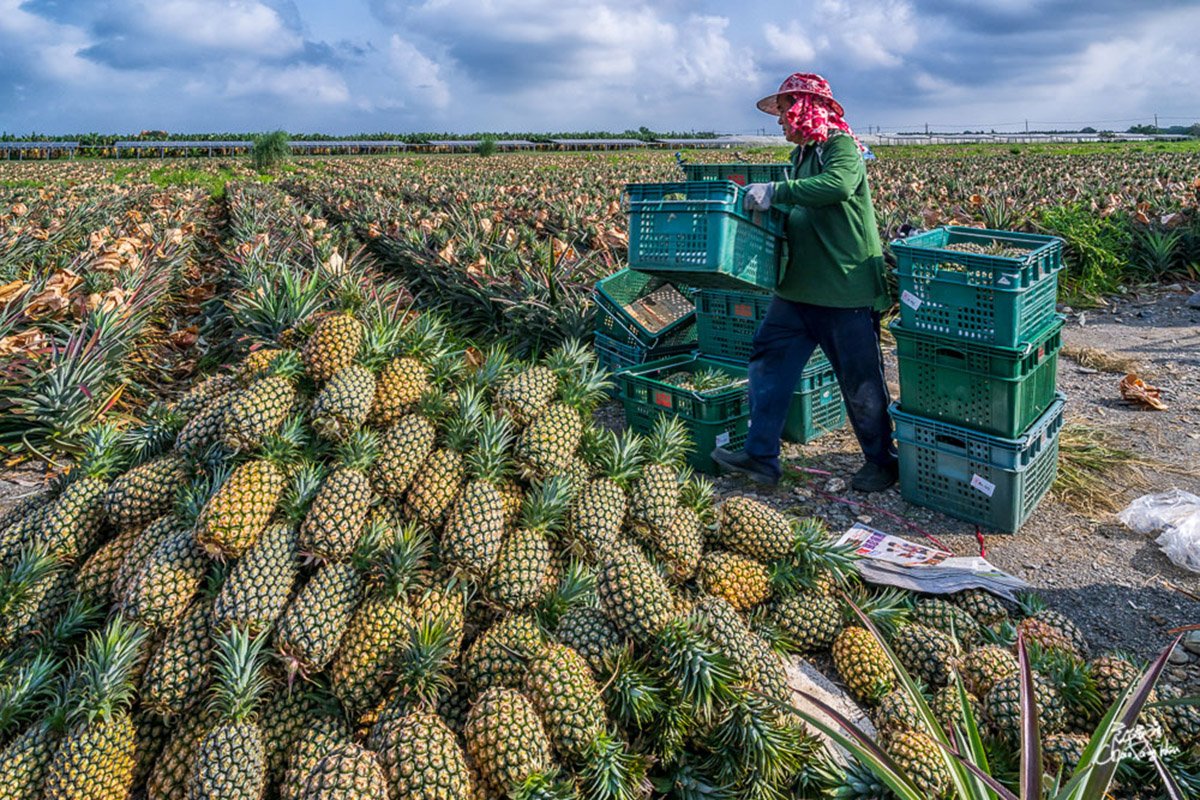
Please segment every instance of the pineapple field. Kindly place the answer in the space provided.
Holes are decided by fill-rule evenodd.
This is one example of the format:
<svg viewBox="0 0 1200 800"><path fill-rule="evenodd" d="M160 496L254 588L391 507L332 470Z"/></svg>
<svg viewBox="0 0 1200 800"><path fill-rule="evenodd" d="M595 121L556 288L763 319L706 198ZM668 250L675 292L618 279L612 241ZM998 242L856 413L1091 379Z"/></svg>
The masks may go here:
<svg viewBox="0 0 1200 800"><path fill-rule="evenodd" d="M685 462L693 443L677 420L664 417L646 434L625 429L608 395L613 380L588 342L596 325L592 286L623 267L628 244L621 194L625 182L675 180L676 160L668 153L304 159L260 175L243 161L0 163L0 450L6 458L0 524L0 800L220 799L395 800L875 797L1189 797L1200 790L1200 663L1179 628L1200 619L1195 577L1159 559L1126 595L1151 642L1060 609L1053 592L1023 594L1015 605L980 590L930 597L864 583L853 552L832 543L855 515L894 514L946 537L965 554L975 539L962 523L919 515L893 497L877 509L841 504L834 482L855 451L847 433L784 451L796 471L773 496L696 473ZM1067 241L1062 302L1083 315L1136 315L1140 296L1164 297L1176 343L1156 339L1169 359L1198 325L1180 299L1200 276L1200 156L1193 152L921 158L883 153L870 167L885 241L906 225L960 224L1056 233ZM1200 411L1186 374L1173 383L1181 408L1151 474L1196 490L1195 445L1176 437ZM852 721L833 714L794 677L800 659L827 673L870 717ZM1070 512L1062 499L1044 523L1077 541L1111 523L1111 508ZM725 386L724 375L678 372L668 382L700 393ZM996 561L1048 560L1036 537L1015 537L1017 551ZM1083 362L1077 383L1120 378ZM1121 474L1100 495L1139 487ZM1100 342L1077 316L1080 341Z"/></svg>

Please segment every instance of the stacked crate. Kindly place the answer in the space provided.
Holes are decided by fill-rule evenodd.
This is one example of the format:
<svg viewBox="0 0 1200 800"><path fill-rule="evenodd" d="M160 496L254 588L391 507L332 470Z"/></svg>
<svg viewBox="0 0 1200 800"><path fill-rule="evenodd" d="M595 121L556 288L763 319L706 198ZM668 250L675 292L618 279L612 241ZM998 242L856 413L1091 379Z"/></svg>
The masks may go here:
<svg viewBox="0 0 1200 800"><path fill-rule="evenodd" d="M767 212L744 211L744 184L784 179L789 164L682 164L687 182L627 185L623 200L629 219L629 269L695 287L697 352L653 360L621 370L616 376L627 423L633 429L647 434L663 412L680 418L691 435L694 447L688 461L704 473L716 471L709 454L716 445L738 450L745 441L749 422L747 365L751 340L777 282L784 246L785 215L775 208ZM803 442L844 423L844 405L827 359L816 354L803 376L786 425L785 438ZM717 369L733 381L721 389L700 392L681 386L681 376Z"/></svg>
<svg viewBox="0 0 1200 800"><path fill-rule="evenodd" d="M1055 389L1063 318L1056 313L1057 279L1062 266L1062 241L1050 236L946 226L893 242L900 293L900 317L890 328L897 342L901 399L891 408L899 450L901 493L905 500L1001 531L1016 532L1049 489L1057 473L1058 433L1062 426L1064 399Z"/></svg>
<svg viewBox="0 0 1200 800"><path fill-rule="evenodd" d="M593 298L597 308L594 346L599 362L611 372L682 353L694 352L696 344L696 318L691 289L627 269L623 269L599 281L594 288Z"/></svg>

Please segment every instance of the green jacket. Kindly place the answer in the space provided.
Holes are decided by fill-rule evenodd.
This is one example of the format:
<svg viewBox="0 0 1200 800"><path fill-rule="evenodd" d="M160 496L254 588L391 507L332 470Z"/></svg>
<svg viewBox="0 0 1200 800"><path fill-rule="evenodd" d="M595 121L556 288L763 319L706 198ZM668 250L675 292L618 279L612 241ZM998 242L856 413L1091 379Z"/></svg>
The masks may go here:
<svg viewBox="0 0 1200 800"><path fill-rule="evenodd" d="M785 273L776 290L777 295L787 300L831 307L870 307L883 311L890 303L886 286L884 262L864 162L852 137L838 132L819 148L813 146L797 147L792 154L792 180L774 183L773 203L788 211L787 232L789 252Z"/></svg>

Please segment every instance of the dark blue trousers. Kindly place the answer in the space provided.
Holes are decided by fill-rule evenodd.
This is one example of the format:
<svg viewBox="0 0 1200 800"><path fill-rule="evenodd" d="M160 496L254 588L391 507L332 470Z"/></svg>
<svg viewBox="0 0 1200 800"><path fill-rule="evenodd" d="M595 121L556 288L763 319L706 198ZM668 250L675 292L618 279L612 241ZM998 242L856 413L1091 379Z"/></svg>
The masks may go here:
<svg viewBox="0 0 1200 800"><path fill-rule="evenodd" d="M745 448L746 453L779 469L780 440L790 405L803 370L816 347L820 346L832 365L846 403L848 416L867 461L888 467L896 462L896 452L892 440L892 425L887 409L890 401L884 374L880 343L880 314L868 308L836 308L793 302L775 296L754 338L749 367L750 430Z"/></svg>

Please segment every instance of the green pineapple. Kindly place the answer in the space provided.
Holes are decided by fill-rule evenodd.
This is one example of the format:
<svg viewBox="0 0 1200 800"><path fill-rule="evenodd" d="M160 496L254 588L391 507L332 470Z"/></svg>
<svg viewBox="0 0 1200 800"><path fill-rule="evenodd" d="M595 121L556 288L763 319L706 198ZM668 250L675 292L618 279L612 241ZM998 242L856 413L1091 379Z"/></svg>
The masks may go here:
<svg viewBox="0 0 1200 800"><path fill-rule="evenodd" d="M279 787L281 800L300 800L304 782L323 757L354 740L344 720L332 710L320 710L308 713L300 733L287 757L284 775Z"/></svg>
<svg viewBox="0 0 1200 800"><path fill-rule="evenodd" d="M274 647L285 663L289 676L314 674L323 670L333 658L363 595L364 583L357 564L350 562L325 562L294 595L276 624Z"/></svg>
<svg viewBox="0 0 1200 800"><path fill-rule="evenodd" d="M968 613L956 605L940 599L928 598L917 602L912 611L912 621L953 636L966 647L972 647L980 640L982 633L980 624Z"/></svg>
<svg viewBox="0 0 1200 800"><path fill-rule="evenodd" d="M625 639L602 611L596 607L585 605L575 605L559 618L555 634L557 640L579 652L587 661L595 674L602 674L606 669L606 661L614 657L625 645Z"/></svg>
<svg viewBox="0 0 1200 800"><path fill-rule="evenodd" d="M265 635L253 639L248 633L236 629L215 638L214 683L210 703L218 719L196 747L186 788L187 800L256 800L261 797L266 781L266 759L262 730L257 720L257 709L268 684L263 669Z"/></svg>
<svg viewBox="0 0 1200 800"><path fill-rule="evenodd" d="M282 684L275 684L269 696L263 700L260 721L262 727L268 787L278 785L283 777L289 755L297 741L302 737L308 721L330 702L328 698L321 689L290 688Z"/></svg>
<svg viewBox="0 0 1200 800"><path fill-rule="evenodd" d="M951 776L944 761L941 748L925 733L910 729L901 729L889 735L886 742L886 751L895 761L898 767L908 776L921 792L923 796L932 800L949 797L953 788Z"/></svg>
<svg viewBox="0 0 1200 800"><path fill-rule="evenodd" d="M101 605L109 605L114 601L113 586L123 560L142 532L142 528L128 528L98 548L83 564L76 577L75 588L79 595Z"/></svg>
<svg viewBox="0 0 1200 800"><path fill-rule="evenodd" d="M308 375L313 381L320 382L327 381L341 370L351 365L357 356L363 339L364 331L361 323L348 313L337 313L326 317L319 322L306 342L302 352L302 359Z"/></svg>
<svg viewBox="0 0 1200 800"><path fill-rule="evenodd" d="M473 792L472 779L463 750L455 734L437 714L427 710L417 709L404 714L396 719L377 722L368 742L379 754L393 797L409 800L456 800L470 798Z"/></svg>
<svg viewBox="0 0 1200 800"><path fill-rule="evenodd" d="M121 530L143 526L170 511L175 501L178 487L190 482L191 474L186 461L177 454L168 454L139 465L118 478L106 490L103 502L106 515L111 522Z"/></svg>
<svg viewBox="0 0 1200 800"><path fill-rule="evenodd" d="M699 565L699 583L706 592L725 599L737 610L745 611L764 601L770 594L770 573L765 565L755 560L730 551L710 550L703 555Z"/></svg>
<svg viewBox="0 0 1200 800"><path fill-rule="evenodd" d="M416 410L420 398L433 388L430 361L444 350L445 325L435 317L427 314L399 325L386 321L375 321L368 327L364 345L366 363L378 372L370 418L374 424L385 427L393 424L403 416Z"/></svg>
<svg viewBox="0 0 1200 800"><path fill-rule="evenodd" d="M110 477L120 469L123 456L120 450L120 433L112 426L100 425L92 428L85 434L84 455L69 477L69 482L47 508L38 537L38 545L60 560L73 562L92 549L98 542L104 520L104 500Z"/></svg>
<svg viewBox="0 0 1200 800"><path fill-rule="evenodd" d="M34 539L40 532L43 521L57 493L46 491L23 499L7 510L0 521L0 552L0 570L11 568L25 551L34 543Z"/></svg>
<svg viewBox="0 0 1200 800"><path fill-rule="evenodd" d="M658 634L675 615L673 598L665 582L637 547L627 543L616 543L606 550L596 580L596 590L601 609L621 633L639 642L648 641Z"/></svg>
<svg viewBox="0 0 1200 800"><path fill-rule="evenodd" d="M380 436L379 450L371 476L372 487L383 497L400 498L407 492L433 448L436 434L435 421L442 408L443 398L435 390L423 396L417 411L403 416Z"/></svg>
<svg viewBox="0 0 1200 800"><path fill-rule="evenodd" d="M132 788L135 766L135 728L130 708L134 692L133 678L144 655L148 636L143 629L115 618L104 631L91 634L74 677L68 701L67 729L47 768L45 783L45 796L65 800L125 800Z"/></svg>
<svg viewBox="0 0 1200 800"><path fill-rule="evenodd" d="M983 645L968 652L961 660L958 668L966 690L977 697L983 698L998 681L1017 675L1020 668L1016 658L1010 650L997 645Z"/></svg>
<svg viewBox="0 0 1200 800"><path fill-rule="evenodd" d="M558 390L561 377L590 365L594 360L593 354L578 341L570 341L550 354L543 364L534 365L512 373L501 382L495 393L494 406L499 414L509 419L515 428L520 429L530 424L545 409L551 404Z"/></svg>
<svg viewBox="0 0 1200 800"><path fill-rule="evenodd" d="M73 593L74 571L55 557L41 549L31 548L22 551L16 563L8 570L0 574L0 654L50 623L69 602Z"/></svg>
<svg viewBox="0 0 1200 800"><path fill-rule="evenodd" d="M222 440L227 416L233 404L242 394L238 391L230 391L219 396L199 409L188 421L176 436L174 450L187 459L197 459L214 444Z"/></svg>
<svg viewBox="0 0 1200 800"><path fill-rule="evenodd" d="M645 442L646 460L637 479L631 483L629 498L629 517L633 524L661 530L669 527L679 507L680 491L679 475L683 457L691 445L687 431L680 418L661 415Z"/></svg>
<svg viewBox="0 0 1200 800"><path fill-rule="evenodd" d="M176 625L168 631L157 644L143 674L139 694L140 706L163 717L177 718L187 713L202 699L211 677L209 657L212 649L209 621L213 606L211 598L201 596L187 608Z"/></svg>
<svg viewBox="0 0 1200 800"><path fill-rule="evenodd" d="M891 647L908 673L933 690L944 685L951 679L960 649L956 639L943 631L919 624L901 626L892 638Z"/></svg>
<svg viewBox="0 0 1200 800"><path fill-rule="evenodd" d="M201 742L218 721L218 714L213 710L202 705L173 725L172 732L151 770L146 783L146 793L148 800L178 800L184 796L194 757Z"/></svg>
<svg viewBox="0 0 1200 800"><path fill-rule="evenodd" d="M553 543L571 498L571 488L567 479L556 477L534 485L527 497L520 525L504 539L485 586L485 594L496 605L508 611L519 611L530 607L544 598L553 587L555 564Z"/></svg>
<svg viewBox="0 0 1200 800"><path fill-rule="evenodd" d="M948 731L952 730L956 726L963 726L964 712L962 700L956 683L951 683L935 692L930 702L930 708L941 725ZM973 717L977 722L981 719L982 711L981 704L977 696L967 692L966 699L971 709Z"/></svg>
<svg viewBox="0 0 1200 800"><path fill-rule="evenodd" d="M389 794L384 774L374 754L353 743L348 743L334 750L319 760L305 780L300 793L301 800L388 800Z"/></svg>
<svg viewBox="0 0 1200 800"><path fill-rule="evenodd" d="M899 688L890 691L882 697L873 711L871 718L879 732L885 736L893 732L904 730L923 730L925 724L913 699L905 689Z"/></svg>
<svg viewBox="0 0 1200 800"><path fill-rule="evenodd" d="M581 759L604 732L607 721L600 689L585 659L572 648L559 644L551 644L530 663L525 679L523 690L545 725L546 731L557 750L568 758Z"/></svg>
<svg viewBox="0 0 1200 800"><path fill-rule="evenodd" d="M543 775L551 769L551 746L541 719L529 699L518 690L502 687L495 687L483 693L472 706L464 735L469 756L479 770L482 781L494 796L504 796L514 788L535 775Z"/></svg>
<svg viewBox="0 0 1200 800"><path fill-rule="evenodd" d="M772 621L785 635L794 648L803 653L812 653L830 647L841 630L843 623L841 605L835 598L812 591L804 591L778 599L772 606L769 613Z"/></svg>
<svg viewBox="0 0 1200 800"><path fill-rule="evenodd" d="M264 347L257 349L251 350L236 367L234 375L236 385L245 389L257 380L270 374L271 367L275 360L283 354L286 350L272 347Z"/></svg>
<svg viewBox="0 0 1200 800"><path fill-rule="evenodd" d="M895 677L892 665L881 645L872 633L862 627L851 626L846 628L836 637L831 650L835 668L855 697L868 704L874 704L895 687Z"/></svg>
<svg viewBox="0 0 1200 800"><path fill-rule="evenodd" d="M212 612L212 625L215 630L227 630L235 626L256 634L269 630L281 614L299 577L300 567L298 541L298 533L295 526L290 524L271 524L253 546L232 566L215 601Z"/></svg>
<svg viewBox="0 0 1200 800"><path fill-rule="evenodd" d="M234 451L252 451L262 446L268 437L278 432L296 408L300 397L295 381L301 370L298 358L290 351L273 360L268 376L257 379L246 388L238 392L231 402L224 421L222 439L226 446Z"/></svg>
<svg viewBox="0 0 1200 800"><path fill-rule="evenodd" d="M998 680L984 698L984 718L994 735L1009 742L1018 742L1020 735L1020 688L1021 678L1019 674ZM1038 671L1033 673L1034 681L1034 700L1037 706L1041 734L1045 735L1062 731L1064 721L1064 709L1060 694L1050 681Z"/></svg>
<svg viewBox="0 0 1200 800"><path fill-rule="evenodd" d="M480 391L468 384L459 392L455 412L447 422L443 435L442 445L431 453L420 471L414 478L405 497L405 510L411 518L429 527L440 527L444 522L449 509L462 488L467 473L465 455L475 444L477 432L484 413Z"/></svg>
<svg viewBox="0 0 1200 800"><path fill-rule="evenodd" d="M111 590L112 597L119 600L125 596L130 580L139 570L151 553L167 538L173 533L181 521L189 519L191 514L187 511L189 504L203 504L207 495L201 496L201 487L206 488L205 481L198 481L185 487L178 496L177 511L160 517L141 530L121 560L112 581ZM195 508L195 513L199 513L199 508ZM182 514L178 509L183 509Z"/></svg>
<svg viewBox="0 0 1200 800"><path fill-rule="evenodd" d="M221 397L233 391L238 385L237 377L233 374L211 375L189 389L173 404L173 410L184 419L189 419L205 408L211 405Z"/></svg>
<svg viewBox="0 0 1200 800"><path fill-rule="evenodd" d="M1047 774L1054 776L1061 772L1064 784L1075 771L1081 761L1089 740L1087 736L1079 734L1063 733L1055 733L1044 736L1042 743L1042 749L1043 761Z"/></svg>
<svg viewBox="0 0 1200 800"><path fill-rule="evenodd" d="M174 517L171 529L147 556L130 577L121 600L121 608L126 616L152 628L161 629L170 628L176 624L200 589L212 563L194 537L190 514L184 511L184 515Z"/></svg>
<svg viewBox="0 0 1200 800"><path fill-rule="evenodd" d="M472 478L452 505L441 538L441 558L470 576L482 577L486 575L499 555L506 527L504 501L498 485L505 477L509 466L508 449L513 439L511 426L505 418L485 415L480 429L477 448L467 459Z"/></svg>
<svg viewBox="0 0 1200 800"><path fill-rule="evenodd" d="M599 434L593 447L596 451L595 459L600 469L600 475L578 488L570 509L568 525L568 535L574 549L594 561L598 553L617 540L620 535L627 511L629 486L639 473L642 457L643 439L631 430L626 430L621 435L611 432Z"/></svg>
<svg viewBox="0 0 1200 800"><path fill-rule="evenodd" d="M0 775L4 776L3 785L0 785L0 800L37 800L43 796L42 791L50 761L62 736L62 712L47 719L36 721L19 732L0 749Z"/></svg>
<svg viewBox="0 0 1200 800"><path fill-rule="evenodd" d="M322 438L332 441L343 441L367 421L374 397L376 378L365 366L352 364L333 375L314 399L310 414L314 431Z"/></svg>
<svg viewBox="0 0 1200 800"><path fill-rule="evenodd" d="M694 577L699 568L704 548L703 532L711 516L713 488L708 480L691 475L682 486L680 506L668 528L661 530L651 530L648 539L643 540L667 571L668 577L675 583L683 583Z"/></svg>
<svg viewBox="0 0 1200 800"><path fill-rule="evenodd" d="M520 688L522 684L527 661L542 652L546 645L545 637L530 614L513 614L502 618L478 636L468 649L463 659L463 675L477 694L494 687Z"/></svg>
<svg viewBox="0 0 1200 800"><path fill-rule="evenodd" d="M364 530L372 499L372 488L368 473L378 451L378 440L375 434L367 429L354 432L338 450L339 466L325 479L315 497L300 529L299 544L301 553L310 558L325 561L343 561L350 558Z"/></svg>
<svg viewBox="0 0 1200 800"><path fill-rule="evenodd" d="M521 432L515 444L515 460L522 474L527 478L540 478L565 472L580 444L585 426L595 406L610 385L606 370L595 364L591 364L580 371L565 375L558 382L558 399L539 411Z"/></svg>
<svg viewBox="0 0 1200 800"><path fill-rule="evenodd" d="M717 541L724 547L747 557L768 563L786 558L793 554L795 537L793 530L794 522L778 511L757 500L735 495L726 500L720 507L720 518L716 536Z"/></svg>
<svg viewBox="0 0 1200 800"><path fill-rule="evenodd" d="M1006 621L1009 617L1008 610L1001 600L986 590L980 589L968 589L949 595L949 600L964 609L982 625L989 626Z"/></svg>

